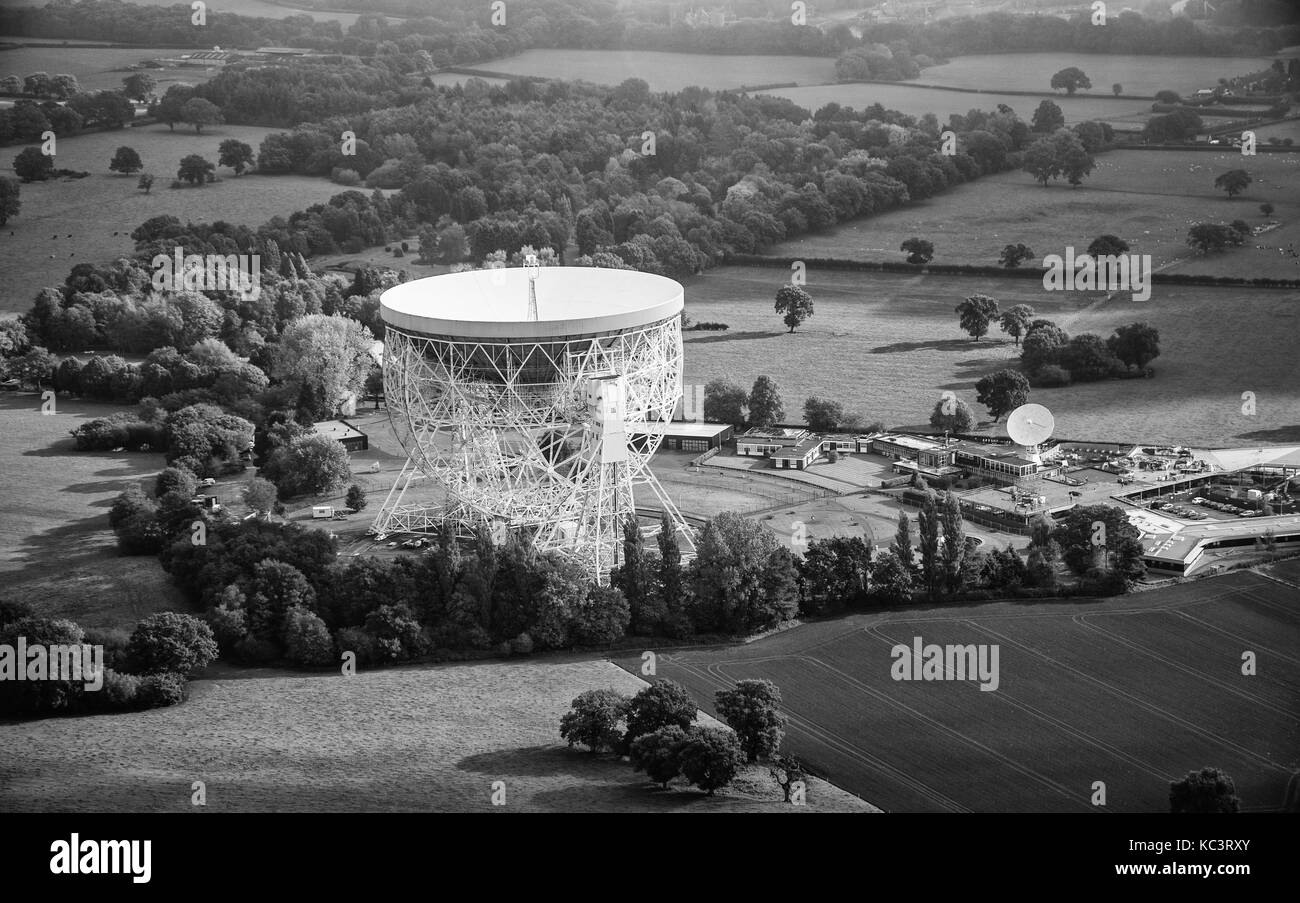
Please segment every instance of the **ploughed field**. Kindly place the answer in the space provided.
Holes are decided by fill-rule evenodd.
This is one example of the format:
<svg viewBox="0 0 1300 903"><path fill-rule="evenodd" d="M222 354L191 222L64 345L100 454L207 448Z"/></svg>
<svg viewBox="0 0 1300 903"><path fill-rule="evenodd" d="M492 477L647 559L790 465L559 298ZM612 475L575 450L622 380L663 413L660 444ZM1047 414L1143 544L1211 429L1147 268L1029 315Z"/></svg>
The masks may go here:
<svg viewBox="0 0 1300 903"><path fill-rule="evenodd" d="M1210 764L1231 774L1246 811L1279 809L1300 763L1300 615L1295 604L1299 588L1246 571L1225 576L1103 601L1022 604L998 603L896 611L814 623L738 648L659 654L658 676L682 683L700 700L740 679L768 678L780 687L790 723L785 745L821 775L889 811L1093 812L1094 782L1104 782L1107 811L1168 811L1168 782ZM997 689L984 691L977 680L894 680L892 647L911 646L918 635L925 644L998 646ZM1242 652L1257 655L1257 676L1242 676Z"/></svg>

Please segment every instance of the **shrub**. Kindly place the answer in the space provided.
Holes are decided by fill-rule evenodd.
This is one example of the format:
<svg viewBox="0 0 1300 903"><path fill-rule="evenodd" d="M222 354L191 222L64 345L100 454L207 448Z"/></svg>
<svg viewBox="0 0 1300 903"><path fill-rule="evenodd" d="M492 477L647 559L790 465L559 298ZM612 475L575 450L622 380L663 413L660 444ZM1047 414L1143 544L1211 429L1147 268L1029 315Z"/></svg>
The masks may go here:
<svg viewBox="0 0 1300 903"><path fill-rule="evenodd" d="M28 603L15 599L0 599L0 628L14 621L21 619L35 616L35 611Z"/></svg>
<svg viewBox="0 0 1300 903"><path fill-rule="evenodd" d="M333 641L325 624L315 613L299 606L293 606L286 614L284 628L284 643L287 658L296 664L310 666L331 664L334 659Z"/></svg>
<svg viewBox="0 0 1300 903"><path fill-rule="evenodd" d="M534 649L534 643L531 636L526 632L522 632L510 642L513 653L521 655L527 655L532 653Z"/></svg>
<svg viewBox="0 0 1300 903"><path fill-rule="evenodd" d="M429 649L421 626L405 605L384 605L367 615L363 629L372 638L374 654L381 660L399 660L420 655Z"/></svg>
<svg viewBox="0 0 1300 903"><path fill-rule="evenodd" d="M127 658L134 673L147 674L178 672L183 677L202 669L218 657L218 646L209 625L190 615L172 612L162 612L150 616L139 623L131 635L127 648Z"/></svg>
<svg viewBox="0 0 1300 903"><path fill-rule="evenodd" d="M198 491L199 480L193 472L181 467L169 466L160 471L156 478L154 494L156 498L160 498L169 492L178 491L191 497Z"/></svg>
<svg viewBox="0 0 1300 903"><path fill-rule="evenodd" d="M358 484L352 484L349 488L346 495L345 502L345 506L355 511L361 511L366 507L367 501L366 495L364 489Z"/></svg>
<svg viewBox="0 0 1300 903"><path fill-rule="evenodd" d="M680 751L689 738L687 732L678 726L670 725L640 737L631 744L630 755L634 770L645 772L650 779L660 784L666 789L670 781L681 773Z"/></svg>
<svg viewBox="0 0 1300 903"><path fill-rule="evenodd" d="M354 652L357 665L367 665L373 663L376 659L376 643L374 638L361 627L348 627L337 630L336 637L337 648L341 653Z"/></svg>
<svg viewBox="0 0 1300 903"><path fill-rule="evenodd" d="M631 619L630 607L622 591L611 587L593 587L586 600L574 606L572 624L575 642L582 645L609 645L625 635Z"/></svg>
<svg viewBox="0 0 1300 903"><path fill-rule="evenodd" d="M139 707L139 688L144 678L106 668L102 690L87 696L91 708L100 711L129 711Z"/></svg>
<svg viewBox="0 0 1300 903"><path fill-rule="evenodd" d="M721 728L698 727L692 731L680 749L679 756L681 773L692 783L712 797L716 790L729 784L742 766L744 756L739 742L734 733Z"/></svg>
<svg viewBox="0 0 1300 903"><path fill-rule="evenodd" d="M228 587L227 592L233 591L239 598L232 603L223 598L222 603L207 612L206 618L220 649L224 651L233 651L238 644L248 636L247 612L242 608L243 594L235 587Z"/></svg>
<svg viewBox="0 0 1300 903"><path fill-rule="evenodd" d="M178 704L187 698L188 692L185 675L173 672L163 672L144 676L140 681L135 697L138 707L142 709L165 707Z"/></svg>
<svg viewBox="0 0 1300 903"><path fill-rule="evenodd" d="M233 651L234 657L240 662L256 665L272 663L280 658L281 650L275 643L265 638L250 634L235 644Z"/></svg>
<svg viewBox="0 0 1300 903"><path fill-rule="evenodd" d="M103 664L105 668L116 668L126 660L126 650L129 640L129 635L125 630L118 628L86 628L84 642L93 645L102 646L104 655Z"/></svg>
<svg viewBox="0 0 1300 903"><path fill-rule="evenodd" d="M622 738L620 723L624 719L628 704L627 698L611 689L586 691L574 699L568 712L561 717L560 734L568 743L570 747L580 744L588 746L593 753L618 748Z"/></svg>
<svg viewBox="0 0 1300 903"><path fill-rule="evenodd" d="M638 738L665 727L674 725L684 730L689 729L695 721L697 708L693 700L684 688L675 682L665 679L643 689L634 696L627 705L627 734L625 740L625 748Z"/></svg>
<svg viewBox="0 0 1300 903"><path fill-rule="evenodd" d="M330 178L334 182L341 185L350 186L354 186L360 184L361 178L358 172L354 170L340 167L336 167L332 169Z"/></svg>
<svg viewBox="0 0 1300 903"><path fill-rule="evenodd" d="M1072 380L1070 372L1061 366L1053 364L1049 364L1040 368L1031 375L1031 388L1062 387L1070 385Z"/></svg>
<svg viewBox="0 0 1300 903"><path fill-rule="evenodd" d="M44 714L62 711L75 706L83 696L84 681L56 680L6 680L0 680L0 713ZM74 646L83 642L84 634L81 628L71 620L34 617L23 617L9 622L0 631L0 644L16 647L18 638L23 636L29 646L40 644L45 646L64 645Z"/></svg>

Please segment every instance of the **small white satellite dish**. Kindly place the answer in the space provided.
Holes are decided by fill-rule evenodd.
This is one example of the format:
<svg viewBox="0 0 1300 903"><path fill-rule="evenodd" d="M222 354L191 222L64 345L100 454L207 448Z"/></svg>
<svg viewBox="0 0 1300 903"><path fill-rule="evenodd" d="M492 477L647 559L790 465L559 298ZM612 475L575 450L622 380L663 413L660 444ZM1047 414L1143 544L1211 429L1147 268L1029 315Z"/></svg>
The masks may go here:
<svg viewBox="0 0 1300 903"><path fill-rule="evenodd" d="M1007 432L1013 442L1026 447L1036 447L1050 437L1054 428L1054 417L1045 406L1037 404L1025 404L1012 411L1007 420Z"/></svg>

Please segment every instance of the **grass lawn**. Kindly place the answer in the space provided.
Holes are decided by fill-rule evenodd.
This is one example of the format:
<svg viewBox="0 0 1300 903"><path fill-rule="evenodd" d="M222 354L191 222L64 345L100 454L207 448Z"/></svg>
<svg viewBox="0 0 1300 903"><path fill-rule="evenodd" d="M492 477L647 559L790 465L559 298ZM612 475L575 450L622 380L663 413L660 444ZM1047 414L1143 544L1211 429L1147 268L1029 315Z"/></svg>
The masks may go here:
<svg viewBox="0 0 1300 903"><path fill-rule="evenodd" d="M1111 122L1126 121L1150 111L1151 101L1101 96L1053 96L1044 85L1042 98L1022 95L952 91L919 87L905 84L860 84L810 84L764 92L789 99L813 113L830 102L861 110L875 103L913 116L934 113L942 124L953 114L965 115L974 109L993 111L1001 104L1007 104L1027 123L1043 97L1059 105L1068 124L1095 119ZM925 70L919 80L924 83L930 70Z"/></svg>
<svg viewBox="0 0 1300 903"><path fill-rule="evenodd" d="M0 573L4 595L29 601L43 614L71 618L86 627L131 627L135 621L157 610L184 609L185 599L169 580L153 556L120 557L106 515L113 498L131 484L155 475L164 465L161 453L76 452L68 432L82 421L117 411L115 407L58 398L54 415L41 415L39 396L25 393L0 396L0 460L4 461L7 506L0 537Z"/></svg>
<svg viewBox="0 0 1300 903"><path fill-rule="evenodd" d="M306 4L301 6L278 3L271 0L223 0L220 4L220 12L246 16L278 19L301 15L310 15L315 21L339 21L345 30L359 18L359 13L314 11L308 8ZM168 7L178 5L172 0L134 0L138 5ZM45 6L45 0L12 0L13 6ZM400 19L400 17L385 14L388 19ZM187 20L190 12L185 13ZM324 3L326 7L332 4Z"/></svg>
<svg viewBox="0 0 1300 903"><path fill-rule="evenodd" d="M627 50L535 49L510 57L485 62L474 67L506 74L589 81L600 84L616 85L629 78L643 78L653 91L679 91L690 86L700 86L716 90L733 89L748 85L787 83L812 85L835 81L834 60L829 57L756 55L717 55Z"/></svg>
<svg viewBox="0 0 1300 903"><path fill-rule="evenodd" d="M780 687L791 725L785 744L827 778L890 811L1095 812L1090 799L1094 780L1107 784L1106 811L1167 812L1169 782L1211 763L1233 776L1245 811L1280 809L1298 760L1295 694L1300 672L1294 650L1300 634L1292 589L1248 571L1230 575L1103 601L968 604L936 608L917 607L811 623L742 647L660 655L657 674L685 685L698 700L739 679L769 678ZM974 681L898 681L891 678L893 645L911 646L918 635L925 644L978 644L998 647L998 686L982 692ZM1240 650L1249 648L1271 664L1267 675L1242 678Z"/></svg>
<svg viewBox="0 0 1300 903"><path fill-rule="evenodd" d="M191 128L154 126L96 133L58 140L57 167L92 173L87 178L22 184L22 210L0 230L0 313L26 312L41 287L63 283L75 263L102 263L134 252L130 232L149 218L170 213L184 222L226 220L255 228L277 215L285 216L326 200L347 189L326 179L304 176L235 176L231 169L217 167L218 182L198 187L170 188L180 158L195 152L216 163L220 141L234 137L257 149L264 137L277 129L226 125L209 128L197 136ZM110 173L108 167L117 146L133 146L157 181L149 195L136 188L138 176ZM9 147L0 175L12 175L11 162L22 146Z"/></svg>
<svg viewBox="0 0 1300 903"><path fill-rule="evenodd" d="M783 269L725 266L691 282L686 289L688 309L695 319L728 322L728 331L703 335L687 333L684 382L691 386L722 376L747 388L762 373L778 382L789 420L799 420L804 399L813 395L839 400L847 411L894 426L925 423L942 390L952 390L985 419L988 412L975 403L974 382L987 373L1018 364L1018 351L1010 339L996 330L977 344L959 329L954 307L962 298L980 291L998 299L1004 308L1025 302L1072 334L1091 332L1107 337L1119 325L1146 319L1161 331L1162 356L1155 361L1156 378L1083 384L1063 388L1034 390L1030 399L1053 409L1059 438L1180 443L1217 447L1300 441L1300 394L1289 337L1296 333L1300 292L1159 286L1146 303L1106 299L1104 294L1047 292L1034 280L809 271L807 288L816 302L816 314L791 335L773 310L774 294L787 277ZM1252 418L1241 414L1241 392L1255 391L1258 411Z"/></svg>
<svg viewBox="0 0 1300 903"><path fill-rule="evenodd" d="M1265 154L1243 158L1239 153L1112 151L1097 156L1097 168L1078 189L1056 181L1044 189L1028 174L1020 171L997 174L959 186L943 195L876 216L855 220L828 231L783 242L771 249L774 255L900 261L907 257L898 247L907 236L921 236L935 243L934 263L996 265L1004 244L1024 242L1039 255L1062 254L1069 245L1081 254L1097 234L1114 233L1130 243L1131 253L1150 254L1154 268L1170 267L1168 272L1300 279L1300 258L1279 255L1276 249L1300 240L1300 154ZM1224 253L1199 256L1185 243L1189 225L1199 221L1229 222L1239 218L1256 227L1267 223L1258 206L1267 200L1276 208L1271 218L1283 225ZM1212 186L1216 176L1232 168L1245 168L1255 181L1234 200Z"/></svg>
<svg viewBox="0 0 1300 903"><path fill-rule="evenodd" d="M981 54L955 57L948 63L924 69L916 81L923 83L990 90L1049 91L1051 75L1072 65L1083 70L1094 86L1089 93L1110 95L1113 83L1121 83L1125 93L1151 96L1167 88L1188 97L1197 89L1215 85L1219 77L1230 78L1262 70L1271 65L1272 58L1127 55L1123 54L1051 53L1030 52L1013 54Z"/></svg>
<svg viewBox="0 0 1300 903"><path fill-rule="evenodd" d="M52 75L67 73L76 77L82 91L119 90L125 78L132 74L127 67L145 60L178 57L182 54L210 48L111 48L71 46L16 47L0 51L0 77L14 74L21 78L42 70ZM159 97L172 84L200 84L220 73L221 67L152 69L146 70L155 77ZM16 41L40 41L45 39L20 37Z"/></svg>
<svg viewBox="0 0 1300 903"><path fill-rule="evenodd" d="M88 718L54 718L8 725L0 733L0 807L7 811L192 811L191 782L205 781L208 811L397 811L452 812L491 811L492 783L505 781L505 812L871 812L871 805L818 779L809 780L806 807L786 805L765 770L750 769L737 784L711 798L678 782L664 792L617 758L565 747L558 734L558 722L574 697L585 690L611 688L631 696L645 683L606 661L550 658L511 662L409 667L358 673L357 677L212 667L209 678L192 683L192 698L180 706L140 713Z"/></svg>

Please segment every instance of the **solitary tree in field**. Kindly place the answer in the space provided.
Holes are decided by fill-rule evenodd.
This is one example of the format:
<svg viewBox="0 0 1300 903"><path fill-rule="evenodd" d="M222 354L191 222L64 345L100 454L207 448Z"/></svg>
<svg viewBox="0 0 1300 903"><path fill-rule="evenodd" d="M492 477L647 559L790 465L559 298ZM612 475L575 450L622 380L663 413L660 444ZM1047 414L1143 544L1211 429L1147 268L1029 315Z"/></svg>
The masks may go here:
<svg viewBox="0 0 1300 903"><path fill-rule="evenodd" d="M1272 215L1275 208L1271 203L1266 202L1261 204L1259 208L1263 216L1268 217Z"/></svg>
<svg viewBox="0 0 1300 903"><path fill-rule="evenodd" d="M53 161L51 157L41 152L40 148L28 147L16 155L13 164L14 173L24 182L41 181L49 179L53 171Z"/></svg>
<svg viewBox="0 0 1300 903"><path fill-rule="evenodd" d="M1019 345L1020 339L1028 330L1035 313L1031 306L1024 304L1014 306L1001 314L1000 321L1000 326L1003 332L1013 336L1016 345Z"/></svg>
<svg viewBox="0 0 1300 903"><path fill-rule="evenodd" d="M207 182L210 174L214 173L215 165L197 154L191 154L181 159L177 174L178 179L194 185L201 185Z"/></svg>
<svg viewBox="0 0 1300 903"><path fill-rule="evenodd" d="M365 491L359 484L352 484L348 490L345 499L345 506L354 511L361 511L367 506L367 499Z"/></svg>
<svg viewBox="0 0 1300 903"><path fill-rule="evenodd" d="M1189 772L1182 780L1170 783L1170 807L1172 813L1238 813L1240 806L1240 801L1236 794L1235 781L1219 768L1205 767L1199 771Z"/></svg>
<svg viewBox="0 0 1300 903"><path fill-rule="evenodd" d="M0 226L5 225L9 217L17 215L21 209L20 194L21 190L19 180L8 177L0 177Z"/></svg>
<svg viewBox="0 0 1300 903"><path fill-rule="evenodd" d="M224 119L220 109L215 104L201 97L192 97L182 105L179 118L195 127L196 133L201 134L202 126L223 123Z"/></svg>
<svg viewBox="0 0 1300 903"><path fill-rule="evenodd" d="M1050 85L1053 90L1064 90L1072 96L1078 89L1091 89L1092 85L1090 80L1084 72L1077 67L1067 67L1054 74L1051 78Z"/></svg>
<svg viewBox="0 0 1300 903"><path fill-rule="evenodd" d="M1248 172L1242 169L1234 169L1223 173L1214 179L1214 187L1221 189L1226 191L1228 198L1232 198L1244 191L1249 184L1253 181Z"/></svg>
<svg viewBox="0 0 1300 903"><path fill-rule="evenodd" d="M132 147L122 146L117 149L110 163L110 171L128 174L140 171L144 166L139 155Z"/></svg>
<svg viewBox="0 0 1300 903"><path fill-rule="evenodd" d="M788 284L781 287L776 294L775 307L776 312L783 314L783 321L789 328L789 332L793 333L796 327L813 315L814 300L802 287Z"/></svg>
<svg viewBox="0 0 1300 903"><path fill-rule="evenodd" d="M934 245L930 242L918 237L910 237L901 243L900 250L908 252L907 263L915 265L924 265L932 259L934 254Z"/></svg>
<svg viewBox="0 0 1300 903"><path fill-rule="evenodd" d="M1231 242L1231 231L1228 226L1212 223L1196 223L1189 229L1187 243L1201 254L1224 250Z"/></svg>
<svg viewBox="0 0 1300 903"><path fill-rule="evenodd" d="M244 170L253 164L254 158L252 146L233 138L223 140L219 146L219 164L233 169L237 175L241 175Z"/></svg>
<svg viewBox="0 0 1300 903"><path fill-rule="evenodd" d="M999 259L999 263L1005 268L1009 269L1018 267L1021 263L1033 257L1035 252L1023 243L1005 245Z"/></svg>
<svg viewBox="0 0 1300 903"><path fill-rule="evenodd" d="M1108 256L1116 256L1128 253L1130 247L1128 243L1117 236L1109 234L1103 234L1094 239L1087 248L1087 252L1091 257Z"/></svg>
<svg viewBox="0 0 1300 903"><path fill-rule="evenodd" d="M1119 97L1123 90L1122 84L1118 83L1114 83L1112 86L1112 91L1115 97Z"/></svg>
<svg viewBox="0 0 1300 903"><path fill-rule="evenodd" d="M977 402L986 406L996 423L1004 415L1028 401L1030 387L1027 378L1017 370L1005 369L979 379L976 385Z"/></svg>
<svg viewBox="0 0 1300 903"><path fill-rule="evenodd" d="M139 178L137 185L138 188L144 190L146 194L150 194L154 180L154 176L149 173L142 173Z"/></svg>
<svg viewBox="0 0 1300 903"><path fill-rule="evenodd" d="M975 341L987 333L991 321L999 315L998 301L986 295L976 294L965 299L954 309L959 315L959 321L962 329L972 336Z"/></svg>
<svg viewBox="0 0 1300 903"><path fill-rule="evenodd" d="M754 382L748 401L750 424L757 427L767 427L775 424L785 417L785 413L776 383L765 375L760 375Z"/></svg>

